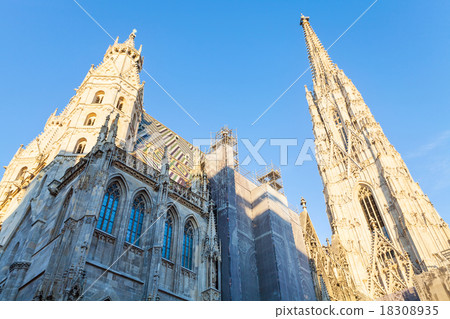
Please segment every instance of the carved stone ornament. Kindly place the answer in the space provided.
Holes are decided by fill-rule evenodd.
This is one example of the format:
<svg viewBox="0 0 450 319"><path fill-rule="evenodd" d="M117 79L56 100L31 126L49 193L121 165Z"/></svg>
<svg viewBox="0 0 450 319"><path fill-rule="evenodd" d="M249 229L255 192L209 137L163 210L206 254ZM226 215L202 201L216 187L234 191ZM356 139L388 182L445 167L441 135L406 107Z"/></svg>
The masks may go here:
<svg viewBox="0 0 450 319"><path fill-rule="evenodd" d="M22 269L27 270L28 270L31 264L30 262L20 261L16 262L14 262L10 265L9 270L11 272L12 272L17 269L18 270Z"/></svg>

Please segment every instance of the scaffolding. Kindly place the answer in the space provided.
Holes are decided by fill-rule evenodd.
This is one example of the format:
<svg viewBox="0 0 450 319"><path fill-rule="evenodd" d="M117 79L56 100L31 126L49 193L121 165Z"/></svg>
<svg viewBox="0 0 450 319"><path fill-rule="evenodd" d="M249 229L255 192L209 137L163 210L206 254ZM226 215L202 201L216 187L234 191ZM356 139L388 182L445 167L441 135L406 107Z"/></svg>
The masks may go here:
<svg viewBox="0 0 450 319"><path fill-rule="evenodd" d="M281 174L281 170L272 163L271 164L267 166L261 170L256 173L256 177L258 182L262 184L268 184L273 188L279 192L283 194L284 194L283 189L283 184Z"/></svg>
<svg viewBox="0 0 450 319"><path fill-rule="evenodd" d="M234 170L238 170L239 166L238 149L238 144L237 131L230 129L225 125L221 130L215 133L214 136L211 132L211 146L209 152L210 153L218 149L222 145L230 145L233 150L233 156Z"/></svg>

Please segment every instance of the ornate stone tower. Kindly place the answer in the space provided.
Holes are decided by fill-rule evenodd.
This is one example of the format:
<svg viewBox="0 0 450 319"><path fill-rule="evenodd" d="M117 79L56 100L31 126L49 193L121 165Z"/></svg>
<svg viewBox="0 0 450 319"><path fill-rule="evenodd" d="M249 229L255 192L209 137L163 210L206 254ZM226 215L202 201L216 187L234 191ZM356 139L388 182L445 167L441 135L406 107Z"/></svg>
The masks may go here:
<svg viewBox="0 0 450 319"><path fill-rule="evenodd" d="M300 24L303 28L313 77L313 93L306 88L306 95L312 120L315 139L318 168L323 182L328 217L332 228L332 243L339 241L346 253L350 272L358 290L373 299L412 287L413 273L421 273L449 264L448 255L450 247L450 231L448 226L438 214L428 198L413 180L401 156L389 142L356 88L349 78L331 60L309 23L309 18L302 16Z"/></svg>
<svg viewBox="0 0 450 319"><path fill-rule="evenodd" d="M20 147L7 167L0 184L0 227L5 219L17 208L23 197L30 189L29 184L34 180L43 187L47 178L47 185L50 181L45 173L49 169L49 165L60 165L60 175L88 153L96 143L101 128L107 118L112 122L115 117L119 115L116 144L128 151L132 150L136 140L137 130L143 111L143 91L144 83L140 82L139 73L142 67L141 47L138 51L134 46L135 29L124 43L118 43L118 37L114 44L107 49L102 63L96 67L92 65L85 78L68 104L61 114L56 115L57 110L50 116L42 133L37 137L25 148ZM59 156L58 162L53 160Z"/></svg>

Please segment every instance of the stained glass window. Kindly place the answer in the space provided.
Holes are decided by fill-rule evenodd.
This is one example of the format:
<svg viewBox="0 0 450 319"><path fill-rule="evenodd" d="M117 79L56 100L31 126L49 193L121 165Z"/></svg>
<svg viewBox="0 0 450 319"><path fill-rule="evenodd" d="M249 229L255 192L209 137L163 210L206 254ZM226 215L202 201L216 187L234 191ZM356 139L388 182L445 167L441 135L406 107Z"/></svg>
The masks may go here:
<svg viewBox="0 0 450 319"><path fill-rule="evenodd" d="M143 195L139 195L133 200L133 205L131 211L128 228L126 236L126 241L135 245L139 246L139 237L141 236L143 220L146 206L145 200Z"/></svg>
<svg viewBox="0 0 450 319"><path fill-rule="evenodd" d="M193 241L194 235L193 237L194 232L193 227L191 222L189 222L185 225L184 232L183 249L182 262L182 266L189 269L192 269L193 246Z"/></svg>
<svg viewBox="0 0 450 319"><path fill-rule="evenodd" d="M120 195L120 187L118 183L114 181L108 188L104 196L104 197L99 217L97 224L97 228L111 234L114 221L118 206Z"/></svg>
<svg viewBox="0 0 450 319"><path fill-rule="evenodd" d="M172 214L168 213L165 223L164 233L163 244L162 253L162 257L169 260L171 259L172 238L173 228L173 219Z"/></svg>

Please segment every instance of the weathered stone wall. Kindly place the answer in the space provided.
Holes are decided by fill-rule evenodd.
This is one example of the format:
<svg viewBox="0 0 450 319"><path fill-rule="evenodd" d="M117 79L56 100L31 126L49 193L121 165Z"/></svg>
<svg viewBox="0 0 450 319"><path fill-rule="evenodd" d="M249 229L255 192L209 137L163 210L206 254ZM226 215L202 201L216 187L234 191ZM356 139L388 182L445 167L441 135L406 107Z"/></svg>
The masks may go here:
<svg viewBox="0 0 450 319"><path fill-rule="evenodd" d="M1 234L4 244L0 259L0 298L10 300L30 300L36 297L44 282L54 282L59 286L77 279L78 274L84 273L84 279L80 281L86 291L83 300L142 300L145 296L145 285L153 278L149 278L145 264L145 248L154 231L153 219L158 193L154 182L148 183L142 182L144 175L128 167L125 171L107 157L98 156L89 163L95 170L87 166L82 173L77 175L56 194L51 194L46 187L37 197L30 199L33 192L22 201L17 211L6 220ZM161 271L159 300L171 299L200 300L202 291L206 288L206 271L205 264L201 257L203 242L207 226L207 220L201 213L201 208L196 209L189 207L185 201L178 200L178 195L170 193L168 205L174 214L174 224L172 242L172 258L164 263L171 271ZM118 181L122 190L112 232L106 233L92 226L86 228L90 208L98 216L106 188L113 181ZM141 238L137 247L126 242L126 237L133 201L138 194L145 194L148 210L144 218ZM193 260L192 271L184 268L181 261L183 247L184 227L189 220L194 225ZM104 181L92 189L83 187L95 181L99 167ZM61 216L63 204L72 188L73 193L65 216ZM58 300L63 298L60 292L50 289L49 295ZM56 176L54 170L60 170L56 165L48 171L48 176ZM41 225L42 232L36 237L36 225ZM55 228L56 221L63 217L59 228ZM17 265L12 272L9 268L15 261ZM37 207L36 203L51 203ZM69 177L59 175L61 181ZM86 256L81 252L87 249ZM75 279L70 276L73 271Z"/></svg>
<svg viewBox="0 0 450 319"><path fill-rule="evenodd" d="M414 287L413 287L387 295L386 295L376 300L379 301L420 301L420 299Z"/></svg>
<svg viewBox="0 0 450 319"><path fill-rule="evenodd" d="M418 275L416 275L414 279L415 283L415 287L421 300L426 301L450 301L450 266L446 267L442 267L428 271Z"/></svg>

